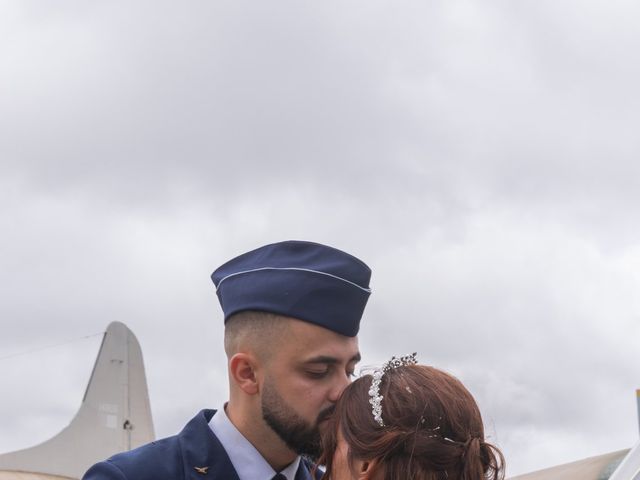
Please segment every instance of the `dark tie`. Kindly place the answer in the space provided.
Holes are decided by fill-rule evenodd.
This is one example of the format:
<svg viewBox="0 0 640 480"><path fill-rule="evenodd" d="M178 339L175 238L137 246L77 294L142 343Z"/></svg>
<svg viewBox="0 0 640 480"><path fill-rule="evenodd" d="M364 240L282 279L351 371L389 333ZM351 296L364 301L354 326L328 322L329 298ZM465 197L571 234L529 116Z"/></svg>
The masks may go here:
<svg viewBox="0 0 640 480"><path fill-rule="evenodd" d="M276 473L272 478L272 480L287 480L286 476L281 473Z"/></svg>

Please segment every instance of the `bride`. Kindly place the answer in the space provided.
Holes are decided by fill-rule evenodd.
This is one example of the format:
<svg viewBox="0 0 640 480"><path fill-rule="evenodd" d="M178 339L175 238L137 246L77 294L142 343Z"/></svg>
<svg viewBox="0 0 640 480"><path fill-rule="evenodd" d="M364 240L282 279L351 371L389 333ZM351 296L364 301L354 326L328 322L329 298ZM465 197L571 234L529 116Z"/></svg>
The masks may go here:
<svg viewBox="0 0 640 480"><path fill-rule="evenodd" d="M394 357L380 369L355 381L342 394L323 439L323 456L319 462L327 466L324 479L339 480L498 480L504 478L504 458L498 449L485 441L482 419L474 398L457 378L435 368L416 364L415 353L398 359Z"/></svg>

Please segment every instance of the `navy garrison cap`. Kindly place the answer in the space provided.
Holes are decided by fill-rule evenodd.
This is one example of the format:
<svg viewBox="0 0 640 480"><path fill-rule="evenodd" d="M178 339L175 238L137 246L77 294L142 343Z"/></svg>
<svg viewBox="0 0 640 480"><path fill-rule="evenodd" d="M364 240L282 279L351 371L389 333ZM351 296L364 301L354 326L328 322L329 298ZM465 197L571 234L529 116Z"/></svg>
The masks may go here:
<svg viewBox="0 0 640 480"><path fill-rule="evenodd" d="M352 337L357 335L361 318L370 293L369 283L371 272L368 266L355 257L337 249L316 243L301 241L286 241L264 246L239 256L222 265L211 274L225 317L225 322L233 314L246 310L264 311L295 318L329 329L339 334Z"/></svg>

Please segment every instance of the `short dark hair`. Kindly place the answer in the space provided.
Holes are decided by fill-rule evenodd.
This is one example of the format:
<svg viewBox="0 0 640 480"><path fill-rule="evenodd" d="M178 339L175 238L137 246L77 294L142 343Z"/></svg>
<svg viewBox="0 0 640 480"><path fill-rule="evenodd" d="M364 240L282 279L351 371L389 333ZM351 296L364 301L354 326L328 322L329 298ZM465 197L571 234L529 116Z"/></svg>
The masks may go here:
<svg viewBox="0 0 640 480"><path fill-rule="evenodd" d="M278 342L283 341L284 331L291 320L283 316L268 312L246 310L235 314L226 321L224 335L224 346L228 359L241 350L250 348L264 360L268 360L277 349Z"/></svg>
<svg viewBox="0 0 640 480"><path fill-rule="evenodd" d="M385 426L380 426L374 419L369 401L372 376L368 375L360 378L346 388L338 402L327 432L323 437L323 456L319 462L325 465L330 479L339 428L349 447L349 463L356 459L365 461L378 460L374 469L384 471L384 480L499 480L504 478L504 457L498 449L485 441L481 414L472 395L456 377L435 368L422 365L409 365L392 369L384 374L380 386L382 401L382 416Z"/></svg>

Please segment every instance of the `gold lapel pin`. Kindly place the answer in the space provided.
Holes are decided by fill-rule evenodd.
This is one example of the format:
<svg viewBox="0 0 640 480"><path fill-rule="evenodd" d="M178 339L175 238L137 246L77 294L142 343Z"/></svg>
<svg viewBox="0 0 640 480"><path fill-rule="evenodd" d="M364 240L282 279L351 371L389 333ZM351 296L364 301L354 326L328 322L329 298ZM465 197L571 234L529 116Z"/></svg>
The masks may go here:
<svg viewBox="0 0 640 480"><path fill-rule="evenodd" d="M206 474L209 468L210 467L206 466L204 467L194 467L195 471L201 474Z"/></svg>

